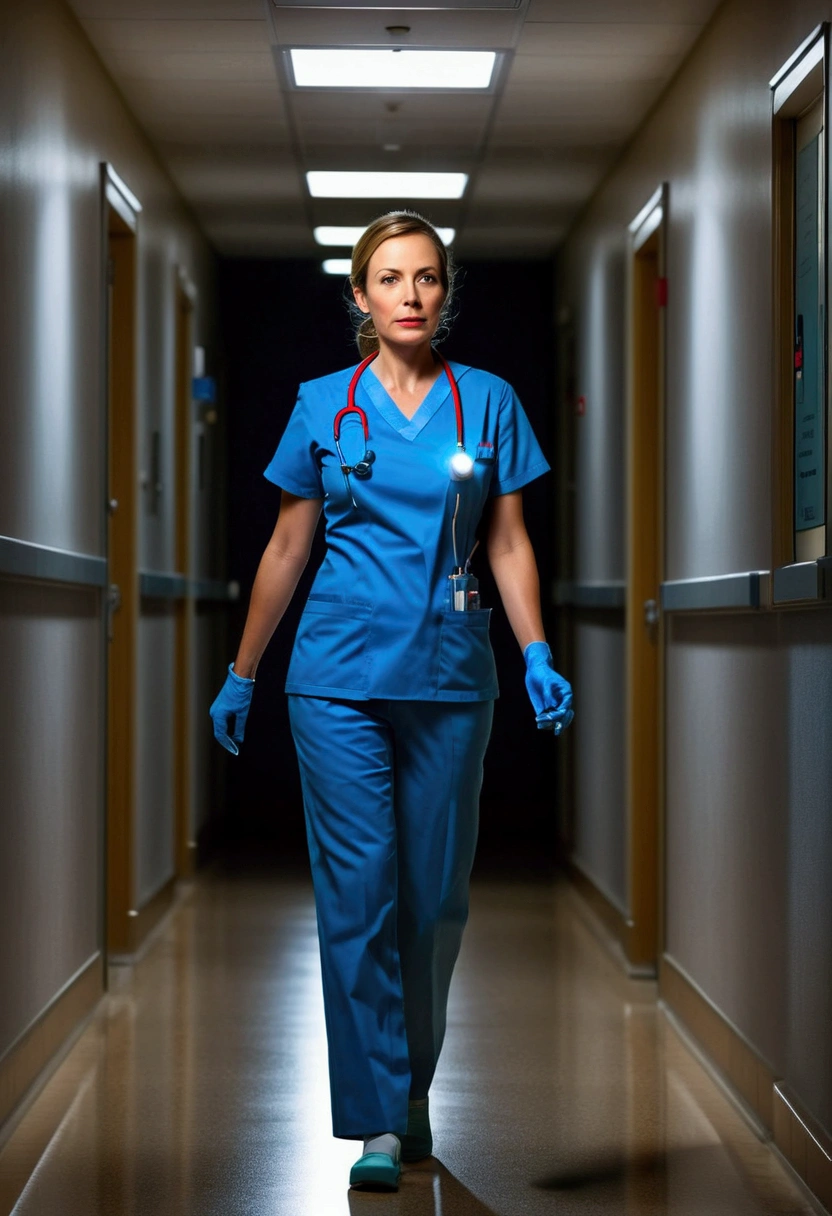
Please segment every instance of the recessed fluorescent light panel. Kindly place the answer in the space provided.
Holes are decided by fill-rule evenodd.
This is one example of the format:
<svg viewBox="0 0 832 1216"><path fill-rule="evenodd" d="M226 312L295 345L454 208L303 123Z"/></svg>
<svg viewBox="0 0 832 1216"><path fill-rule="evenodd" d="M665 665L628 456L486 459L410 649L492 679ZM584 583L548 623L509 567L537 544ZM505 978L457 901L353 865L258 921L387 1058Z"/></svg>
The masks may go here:
<svg viewBox="0 0 832 1216"><path fill-rule="evenodd" d="M300 88L316 88L456 90L484 90L490 88L497 54L492 51L456 51L326 48L322 49L293 49L289 51L296 86Z"/></svg>
<svg viewBox="0 0 832 1216"><path fill-rule="evenodd" d="M515 10L521 7L521 0L272 0L273 7L279 10L283 8L313 9L320 8L341 9L394 10L436 10L455 11L478 10Z"/></svg>
<svg viewBox="0 0 832 1216"><path fill-rule="evenodd" d="M324 273L334 275L343 275L348 276L351 271L351 259L347 258L332 258L323 260L322 267Z"/></svg>
<svg viewBox="0 0 832 1216"><path fill-rule="evenodd" d="M355 245L365 230L365 227L335 226L319 226L314 229L314 239L319 245L330 246L351 247ZM445 245L451 245L455 237L455 229L437 227L436 232Z"/></svg>
<svg viewBox="0 0 832 1216"><path fill-rule="evenodd" d="M308 171L306 175L308 187L312 197L320 198L427 199L461 199L469 177L466 173L430 172Z"/></svg>

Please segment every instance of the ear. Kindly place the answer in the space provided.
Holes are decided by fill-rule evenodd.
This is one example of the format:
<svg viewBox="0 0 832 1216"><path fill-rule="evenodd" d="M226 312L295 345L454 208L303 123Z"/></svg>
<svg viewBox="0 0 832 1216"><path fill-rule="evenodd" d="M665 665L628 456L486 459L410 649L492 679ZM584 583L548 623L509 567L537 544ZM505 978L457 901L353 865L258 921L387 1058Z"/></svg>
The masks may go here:
<svg viewBox="0 0 832 1216"><path fill-rule="evenodd" d="M356 303L361 312L368 314L370 312L366 297L363 291L358 286L353 286L353 295Z"/></svg>

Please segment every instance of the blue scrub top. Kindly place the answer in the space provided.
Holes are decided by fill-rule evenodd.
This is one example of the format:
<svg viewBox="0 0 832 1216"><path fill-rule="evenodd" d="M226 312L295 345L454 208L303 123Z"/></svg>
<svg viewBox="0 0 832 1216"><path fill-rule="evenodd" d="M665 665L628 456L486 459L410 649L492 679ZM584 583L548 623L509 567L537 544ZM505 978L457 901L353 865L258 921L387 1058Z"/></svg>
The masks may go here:
<svg viewBox="0 0 832 1216"><path fill-rule="evenodd" d="M355 402L367 413L370 439L366 446L360 417L352 411L341 422L341 447L347 464L358 462L367 445L377 454L368 480L350 476L349 490L334 447L334 417L345 404L354 367L302 384L294 411L264 476L295 496L323 499L327 547L300 621L287 678L286 692L325 698L454 701L491 700L499 693L489 634L490 609L459 613L450 609L449 576L454 565L452 519L458 493L457 550L463 566L475 543L475 532L488 497L517 490L550 469L512 386L487 372L452 363L462 402L466 451L475 459L475 473L468 481L451 481L450 460L456 450L456 418L449 382L443 370L411 420L400 411L369 365L356 388Z"/></svg>

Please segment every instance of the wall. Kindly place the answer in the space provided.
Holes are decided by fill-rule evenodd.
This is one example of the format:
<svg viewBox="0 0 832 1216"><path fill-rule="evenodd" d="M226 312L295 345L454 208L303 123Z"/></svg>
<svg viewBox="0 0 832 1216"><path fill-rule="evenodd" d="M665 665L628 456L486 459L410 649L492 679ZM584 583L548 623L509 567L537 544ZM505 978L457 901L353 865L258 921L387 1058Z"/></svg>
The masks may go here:
<svg viewBox="0 0 832 1216"><path fill-rule="evenodd" d="M155 570L173 570L172 467L175 272L181 265L198 288L194 338L214 352L214 258L68 9L57 0L6 0L0 8L0 360L4 396L0 413L0 536L98 557L105 556L106 502L105 404L102 391L102 276L100 163L109 160L143 205L138 236L138 411L143 465L151 431L157 426L167 438L165 488L158 516L141 507L140 566ZM0 859L0 1059L79 970L102 950L105 711L102 593L99 589L21 580L0 576L0 717L3 838ZM142 898L150 896L172 874L171 738L163 726L172 702L172 615L145 606L140 629L138 873ZM216 647L214 623L197 631L196 668L206 668ZM201 538L199 575L218 575L223 556Z"/></svg>
<svg viewBox="0 0 832 1216"><path fill-rule="evenodd" d="M568 309L576 329L576 394L587 394L587 416L577 419L576 556L569 578L607 580L623 578L623 437L625 302L622 276L628 226L661 183L668 182L665 579L684 579L771 567L772 286L771 281L771 78L819 22L832 18L830 3L728 0L568 238L559 263L559 308ZM829 875L832 871L832 785L830 781L832 634L827 610L672 619L666 624L666 953L823 1126L832 1130L832 923ZM623 630L579 628L576 649L576 701L587 697L606 712L584 714L575 735L577 860L598 885L626 909L622 761ZM597 689L599 670L609 672L603 694Z"/></svg>

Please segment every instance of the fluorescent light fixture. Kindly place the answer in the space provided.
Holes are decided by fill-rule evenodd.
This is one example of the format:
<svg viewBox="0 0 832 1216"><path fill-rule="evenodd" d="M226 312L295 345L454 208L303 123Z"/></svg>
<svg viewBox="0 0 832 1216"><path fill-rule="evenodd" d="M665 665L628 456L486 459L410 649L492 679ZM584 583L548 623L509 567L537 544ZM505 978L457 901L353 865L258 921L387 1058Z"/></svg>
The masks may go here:
<svg viewBox="0 0 832 1216"><path fill-rule="evenodd" d="M289 51L296 86L304 88L409 89L487 89L491 84L496 58L495 51L458 51L326 48L322 49L293 49Z"/></svg>
<svg viewBox="0 0 832 1216"><path fill-rule="evenodd" d="M309 191L312 197L323 198L358 198L457 199L462 198L469 176L464 173L436 172L404 172L310 171L306 174Z"/></svg>
<svg viewBox="0 0 832 1216"><path fill-rule="evenodd" d="M314 229L314 239L319 245L328 246L353 247L365 230L365 227L357 226L319 226ZM442 241L446 245L452 245L456 233L454 228L447 228L437 227L436 231Z"/></svg>
<svg viewBox="0 0 832 1216"><path fill-rule="evenodd" d="M348 276L351 271L351 259L347 258L332 258L323 260L322 267L325 274Z"/></svg>

